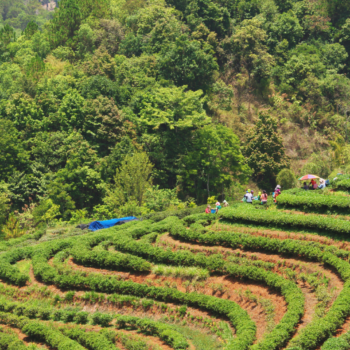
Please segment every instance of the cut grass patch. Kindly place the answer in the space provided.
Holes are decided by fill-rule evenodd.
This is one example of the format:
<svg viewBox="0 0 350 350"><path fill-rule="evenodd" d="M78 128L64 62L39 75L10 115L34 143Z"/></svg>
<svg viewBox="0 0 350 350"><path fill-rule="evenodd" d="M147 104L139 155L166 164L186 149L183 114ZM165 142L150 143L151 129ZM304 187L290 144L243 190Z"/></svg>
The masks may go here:
<svg viewBox="0 0 350 350"><path fill-rule="evenodd" d="M225 349L225 342L218 338L214 336L198 330L184 326L176 325L176 330L190 340L191 342L197 350L221 350ZM232 335L232 330L231 333Z"/></svg>
<svg viewBox="0 0 350 350"><path fill-rule="evenodd" d="M203 269L196 267L173 266L160 265L156 265L152 267L152 272L157 275L170 276L193 280L206 280L209 276L209 271L205 269Z"/></svg>

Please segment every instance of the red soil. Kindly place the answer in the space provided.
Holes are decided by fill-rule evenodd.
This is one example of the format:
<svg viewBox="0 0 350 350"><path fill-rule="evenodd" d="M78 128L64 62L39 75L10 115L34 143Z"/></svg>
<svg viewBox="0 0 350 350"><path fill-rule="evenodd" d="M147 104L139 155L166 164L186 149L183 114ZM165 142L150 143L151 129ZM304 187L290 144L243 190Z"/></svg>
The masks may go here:
<svg viewBox="0 0 350 350"><path fill-rule="evenodd" d="M279 295L265 286L255 283L250 283L226 276L216 276L206 279L204 288L199 289L200 293L214 296L234 301L247 311L250 316L257 326L257 339L261 338L265 332L267 326L265 312L262 306L251 301L232 291L244 291L249 289L255 296L271 300L275 306L276 314L275 322L278 323L286 311L286 304L283 297ZM97 273L105 275L111 275L120 276L138 283L147 283L147 280L155 286L164 286L164 282L176 283L177 289L183 292L186 292L186 288L182 285L183 281L181 278L158 276L154 274L136 274L84 267L76 264L69 258L69 265L75 270L83 271L91 273ZM212 288L209 286L213 284L222 284L223 288L223 292L219 292L214 293Z"/></svg>
<svg viewBox="0 0 350 350"><path fill-rule="evenodd" d="M206 252L208 253L213 252L223 254L237 252L244 253L248 258L252 258L253 254L255 260L261 260L267 262L275 263L276 265L274 272L280 274L281 272L277 265L278 263L283 261L284 266L292 268L298 274L302 271L309 274L316 272L321 272L330 280L328 288L329 292L335 286L336 290L333 300L328 306L329 308L343 288L343 282L338 275L338 274L325 267L320 263L303 261L301 267L301 259L298 260L290 258L285 258L278 255L266 254L258 252L253 253L237 249L235 250L228 248L218 246L214 247L203 246L199 244L192 244L180 242L172 238L169 234L166 234L161 236L159 241L170 245L175 250L179 248L191 249L200 252ZM305 312L296 330L296 334L303 328L312 321L316 306L318 301L312 289L307 283L299 281L296 282L301 289L305 298Z"/></svg>

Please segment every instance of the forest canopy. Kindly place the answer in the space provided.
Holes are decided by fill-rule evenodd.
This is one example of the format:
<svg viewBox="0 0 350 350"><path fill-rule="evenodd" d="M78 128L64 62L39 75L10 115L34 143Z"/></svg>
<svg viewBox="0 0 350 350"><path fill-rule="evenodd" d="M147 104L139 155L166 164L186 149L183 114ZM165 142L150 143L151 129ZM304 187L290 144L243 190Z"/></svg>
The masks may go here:
<svg viewBox="0 0 350 350"><path fill-rule="evenodd" d="M26 205L59 205L55 216L68 220L77 209L100 214L111 213L128 214L137 207L154 208L154 201L170 203L205 203L210 196L228 196L250 179L265 187L274 185L278 171L289 167L297 176L310 162L327 176L335 169L350 167L349 142L350 82L348 78L350 58L350 2L334 0L231 0L61 0L53 4L45 0L1 0L0 10L0 174L2 210L20 210ZM142 190L135 187L142 182ZM132 170L137 160L137 171Z"/></svg>

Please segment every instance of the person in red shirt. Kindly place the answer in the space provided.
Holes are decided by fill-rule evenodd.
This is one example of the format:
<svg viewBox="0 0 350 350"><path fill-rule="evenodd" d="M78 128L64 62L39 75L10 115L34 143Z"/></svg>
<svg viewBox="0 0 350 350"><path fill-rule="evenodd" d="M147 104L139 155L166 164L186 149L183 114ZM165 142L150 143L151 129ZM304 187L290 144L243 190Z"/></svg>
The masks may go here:
<svg viewBox="0 0 350 350"><path fill-rule="evenodd" d="M212 206L208 205L205 211L206 215L207 214L211 213L211 207Z"/></svg>
<svg viewBox="0 0 350 350"><path fill-rule="evenodd" d="M312 179L310 184L313 190L317 189L318 186L315 180L313 179Z"/></svg>
<svg viewBox="0 0 350 350"><path fill-rule="evenodd" d="M281 186L279 185L277 185L275 189L275 190L274 194L275 192L274 202L277 203L277 198L279 194L280 196L281 192Z"/></svg>

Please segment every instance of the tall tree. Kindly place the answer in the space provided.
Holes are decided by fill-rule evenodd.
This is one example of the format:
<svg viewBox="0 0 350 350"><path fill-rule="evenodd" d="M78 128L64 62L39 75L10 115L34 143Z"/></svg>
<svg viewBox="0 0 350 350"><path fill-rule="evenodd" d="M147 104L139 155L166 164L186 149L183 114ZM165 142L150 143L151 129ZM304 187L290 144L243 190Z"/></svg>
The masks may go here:
<svg viewBox="0 0 350 350"><path fill-rule="evenodd" d="M268 49L265 44L267 40L267 33L262 27L262 23L257 19L250 20L244 20L232 36L231 38L226 41L231 49L236 67L238 70L242 68L245 69L249 76L249 80L253 76L257 78L265 78L269 76L274 63L274 58L268 53Z"/></svg>
<svg viewBox="0 0 350 350"><path fill-rule="evenodd" d="M206 114L203 106L204 102L201 91L185 91L185 87L171 87L169 88L161 88L145 93L142 99L139 113L140 117L138 122L142 131L140 142L148 153L152 161L155 165L154 178L156 183L167 188L173 188L176 184L176 176L179 166L179 159L181 155L186 153L191 144L191 132L209 123L210 119Z"/></svg>
<svg viewBox="0 0 350 350"><path fill-rule="evenodd" d="M276 177L280 170L289 167L289 159L285 154L285 149L283 145L282 140L278 132L277 121L273 118L265 113L260 113L258 121L253 131L248 135L246 144L243 148L243 154L245 155L247 163L253 171L253 177L260 187L268 190L275 185Z"/></svg>
<svg viewBox="0 0 350 350"><path fill-rule="evenodd" d="M76 35L79 29L82 20L82 16L78 4L76 0L61 0L59 8L55 12L53 20L51 22L51 26L50 30L51 34L51 46L55 48L55 47L62 46L66 45L71 47L76 46Z"/></svg>
<svg viewBox="0 0 350 350"><path fill-rule="evenodd" d="M163 48L159 60L159 68L162 75L167 79L174 81L175 84L179 86L186 85L192 90L205 89L213 82L213 72L219 69L211 45L194 40L190 40L188 36L184 34L177 38L175 42Z"/></svg>
<svg viewBox="0 0 350 350"><path fill-rule="evenodd" d="M59 4L59 8L56 9L53 20L51 22L51 26L50 30L51 34L51 44L54 48L61 45L64 46L66 45L76 49L77 44L77 34L81 24L85 22L95 23L97 19L104 18L108 18L108 0L60 0Z"/></svg>
<svg viewBox="0 0 350 350"><path fill-rule="evenodd" d="M3 119L0 119L0 182L6 180L12 176L13 172L17 170L22 171L26 169L28 162L28 155L23 146L23 143L18 132L11 121Z"/></svg>
<svg viewBox="0 0 350 350"><path fill-rule="evenodd" d="M229 188L234 180L238 180L245 182L248 178L250 172L248 167L245 163L244 158L240 150L240 143L238 137L228 128L220 124L216 126L209 125L197 130L193 134L193 141L192 150L181 159L180 175L178 179L184 192L195 196L200 202L213 195L224 194L225 188Z"/></svg>
<svg viewBox="0 0 350 350"><path fill-rule="evenodd" d="M153 166L145 152L141 152L131 155L127 155L122 162L120 167L117 171L114 179L115 185L109 190L107 195L104 200L107 205L112 208L115 208L130 201L137 201L139 205L142 205L146 191L151 185L151 175Z"/></svg>

